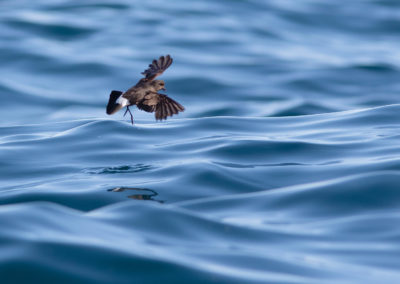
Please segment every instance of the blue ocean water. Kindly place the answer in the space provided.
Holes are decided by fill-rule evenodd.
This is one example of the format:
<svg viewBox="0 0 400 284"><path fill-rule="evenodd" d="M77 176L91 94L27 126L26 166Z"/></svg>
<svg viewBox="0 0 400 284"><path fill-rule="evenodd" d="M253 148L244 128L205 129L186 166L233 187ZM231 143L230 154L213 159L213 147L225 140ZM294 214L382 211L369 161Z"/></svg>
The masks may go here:
<svg viewBox="0 0 400 284"><path fill-rule="evenodd" d="M400 143L400 17L400 2L395 0L357 0L349 2L313 0L128 1L4 0L0 5L0 220L0 283L398 283L400 279ZM186 111L163 122L156 122L153 115L134 109L135 126L121 112L107 117L105 110L110 90L125 90L135 83L152 59L166 54L172 54L175 63L160 77L166 81L167 94L186 107Z"/></svg>

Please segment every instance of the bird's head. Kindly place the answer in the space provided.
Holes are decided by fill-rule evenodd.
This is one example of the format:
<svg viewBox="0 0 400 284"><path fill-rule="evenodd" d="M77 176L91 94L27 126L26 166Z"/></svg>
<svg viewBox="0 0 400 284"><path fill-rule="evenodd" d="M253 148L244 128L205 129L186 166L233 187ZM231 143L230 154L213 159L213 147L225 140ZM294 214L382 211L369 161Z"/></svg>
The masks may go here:
<svg viewBox="0 0 400 284"><path fill-rule="evenodd" d="M157 90L155 91L161 90L166 91L165 84L166 83L162 80L155 80L151 82L152 86Z"/></svg>

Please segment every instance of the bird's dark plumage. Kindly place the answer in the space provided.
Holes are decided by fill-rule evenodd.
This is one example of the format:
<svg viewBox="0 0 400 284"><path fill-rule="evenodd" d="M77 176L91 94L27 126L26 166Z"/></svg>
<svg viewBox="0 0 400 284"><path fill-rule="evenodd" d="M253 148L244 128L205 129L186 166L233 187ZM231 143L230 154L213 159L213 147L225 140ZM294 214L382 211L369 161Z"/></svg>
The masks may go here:
<svg viewBox="0 0 400 284"><path fill-rule="evenodd" d="M149 68L147 69L143 72L141 74L145 75L146 80L152 80L156 78L156 77L160 75L172 64L173 60L169 55L166 56L161 56L158 60L154 60L150 65L149 63Z"/></svg>
<svg viewBox="0 0 400 284"><path fill-rule="evenodd" d="M115 90L111 92L108 104L106 110L107 114L113 114L125 106L131 115L131 119L133 123L132 113L130 113L129 106L136 105L138 108L147 112L155 112L155 116L156 120L162 120L177 113L184 111L184 107L177 102L167 96L168 95L157 93L161 90L165 90L165 83L161 80L153 80L160 75L172 64L173 60L169 55L166 56L161 56L158 60L154 60L144 72L141 73L146 77L140 80L137 84L123 93Z"/></svg>
<svg viewBox="0 0 400 284"><path fill-rule="evenodd" d="M107 106L106 113L110 115L116 112L120 109L122 108L122 106L116 103L117 99L121 96L122 92L113 90L110 95L109 101Z"/></svg>

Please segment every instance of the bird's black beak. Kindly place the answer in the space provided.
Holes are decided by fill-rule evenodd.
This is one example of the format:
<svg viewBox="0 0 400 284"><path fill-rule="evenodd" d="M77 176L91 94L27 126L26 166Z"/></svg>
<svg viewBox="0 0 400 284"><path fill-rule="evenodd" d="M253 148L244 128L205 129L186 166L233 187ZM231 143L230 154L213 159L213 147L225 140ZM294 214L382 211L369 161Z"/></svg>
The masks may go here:
<svg viewBox="0 0 400 284"><path fill-rule="evenodd" d="M161 90L166 91L166 88L164 87L162 88L161 89Z"/></svg>

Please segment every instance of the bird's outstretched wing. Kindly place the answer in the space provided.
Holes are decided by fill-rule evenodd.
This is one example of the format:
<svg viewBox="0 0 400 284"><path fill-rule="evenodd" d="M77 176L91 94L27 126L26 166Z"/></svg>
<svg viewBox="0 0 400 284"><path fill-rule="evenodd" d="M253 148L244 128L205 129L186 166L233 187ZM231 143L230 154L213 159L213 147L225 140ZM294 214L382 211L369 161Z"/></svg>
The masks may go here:
<svg viewBox="0 0 400 284"><path fill-rule="evenodd" d="M162 56L157 60L154 59L152 63L148 65L150 67L140 74L143 74L148 81L154 80L156 77L160 75L172 64L173 60L170 55Z"/></svg>
<svg viewBox="0 0 400 284"><path fill-rule="evenodd" d="M161 120L165 119L169 116L176 114L185 110L185 109L182 105L170 98L166 95L152 92L146 95L137 105L138 108L147 112L155 112L155 116L156 120Z"/></svg>

